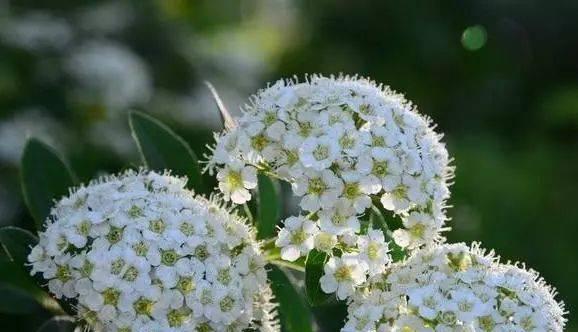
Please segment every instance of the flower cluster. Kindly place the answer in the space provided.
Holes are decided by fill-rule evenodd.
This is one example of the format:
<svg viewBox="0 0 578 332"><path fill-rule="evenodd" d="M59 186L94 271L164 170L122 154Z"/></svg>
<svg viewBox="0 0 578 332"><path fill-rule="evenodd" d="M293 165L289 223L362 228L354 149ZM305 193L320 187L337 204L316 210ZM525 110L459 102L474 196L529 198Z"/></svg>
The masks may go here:
<svg viewBox="0 0 578 332"><path fill-rule="evenodd" d="M251 199L250 190L256 187L256 175L258 171L291 182L294 195L301 197L300 206L304 215L288 218L279 234L277 245L282 248L282 258L291 261L305 255L314 248L333 254L338 247L346 257L333 257L327 268L338 268L346 261L357 266L358 273L348 274L347 281L356 285L382 270L388 262L387 245L382 236L360 236L363 217L374 204L402 218L403 227L393 231L393 238L397 245L410 250L438 240L446 218L444 212L445 202L449 195L447 180L452 176L448 154L438 135L433 130L429 120L420 115L415 108L400 95L370 81L353 77L328 78L320 76L313 76L303 83L281 80L253 96L251 104L246 106L236 127L218 136L209 165L209 169L217 168L220 189L226 198L240 205ZM372 260L375 245L380 248L378 255ZM365 251L369 250L370 254L354 254ZM334 289L334 284L324 289Z"/></svg>
<svg viewBox="0 0 578 332"><path fill-rule="evenodd" d="M75 301L79 317L98 331L242 331L250 327L263 331L277 331L278 326L264 267L265 262L252 229L240 218L232 214L215 199L209 200L196 196L185 188L186 179L150 172L128 171L120 176L104 178L77 189L56 204L45 224L45 231L41 232L39 244L33 248L28 258L32 267L32 274L40 273L47 282L49 290L58 298L67 298Z"/></svg>
<svg viewBox="0 0 578 332"><path fill-rule="evenodd" d="M554 299L555 291L551 288L532 270L528 271L518 265L502 264L491 254L486 254L475 243L471 248L463 244L447 244L416 251L407 261L393 264L389 272L367 284L365 289L357 291L350 301L348 311L348 319L342 331L417 331L421 332L472 331L550 331L554 332L563 331L565 323L563 304Z"/></svg>

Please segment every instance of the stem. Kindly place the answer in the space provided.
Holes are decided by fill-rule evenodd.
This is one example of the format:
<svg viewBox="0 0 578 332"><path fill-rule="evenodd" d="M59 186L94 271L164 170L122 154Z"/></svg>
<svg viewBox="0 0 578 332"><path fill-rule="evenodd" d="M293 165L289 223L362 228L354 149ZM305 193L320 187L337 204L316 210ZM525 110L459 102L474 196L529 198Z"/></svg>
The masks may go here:
<svg viewBox="0 0 578 332"><path fill-rule="evenodd" d="M252 224L253 222L254 224L254 218L247 203L244 203L243 206L244 212L246 216Z"/></svg>

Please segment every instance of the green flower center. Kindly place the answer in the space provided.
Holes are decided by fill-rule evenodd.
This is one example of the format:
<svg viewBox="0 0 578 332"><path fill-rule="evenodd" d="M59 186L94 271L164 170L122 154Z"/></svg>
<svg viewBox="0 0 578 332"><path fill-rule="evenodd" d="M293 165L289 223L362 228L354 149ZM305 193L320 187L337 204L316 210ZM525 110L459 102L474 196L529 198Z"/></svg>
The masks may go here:
<svg viewBox="0 0 578 332"><path fill-rule="evenodd" d="M386 161L375 161L373 164L372 170L372 174L373 174L379 177L383 177L387 175L388 173L388 165Z"/></svg>
<svg viewBox="0 0 578 332"><path fill-rule="evenodd" d="M334 275L336 280L339 282L347 281L352 279L351 270L348 266L340 266L336 271Z"/></svg>
<svg viewBox="0 0 578 332"><path fill-rule="evenodd" d="M263 134L252 137L251 142L251 144L252 148L258 151L262 151L269 143L269 141Z"/></svg>
<svg viewBox="0 0 578 332"><path fill-rule="evenodd" d="M163 250L161 254L161 263L164 265L168 266L172 266L175 264L179 257L175 250Z"/></svg>
<svg viewBox="0 0 578 332"><path fill-rule="evenodd" d="M219 303L220 308L222 312L227 312L231 311L235 303L234 299L229 296L225 296Z"/></svg>
<svg viewBox="0 0 578 332"><path fill-rule="evenodd" d="M319 195L323 193L327 188L326 184L324 182L321 178L313 178L309 180L308 187L308 193L316 195Z"/></svg>
<svg viewBox="0 0 578 332"><path fill-rule="evenodd" d="M123 234L123 228L120 228L112 226L111 227L107 235L106 234L106 239L112 244L118 243L122 238Z"/></svg>
<svg viewBox="0 0 578 332"><path fill-rule="evenodd" d="M88 220L84 220L77 225L77 230L78 234L85 236L88 236L90 232L91 226L91 222Z"/></svg>
<svg viewBox="0 0 578 332"><path fill-rule="evenodd" d="M374 242L370 242L367 248L367 254L369 259L374 260L378 258L379 258L379 254L380 246L378 243Z"/></svg>
<svg viewBox="0 0 578 332"><path fill-rule="evenodd" d="M195 289L195 284L192 278L190 277L180 277L179 281L177 283L177 289L181 291L181 293L185 294L189 293Z"/></svg>
<svg viewBox="0 0 578 332"><path fill-rule="evenodd" d="M204 245L200 245L195 248L194 255L196 258L203 262L204 261L209 257L209 253L206 246Z"/></svg>
<svg viewBox="0 0 578 332"><path fill-rule="evenodd" d="M115 275L121 274L120 273L125 263L124 260L119 258L119 259L116 260L112 262L111 267L111 273Z"/></svg>
<svg viewBox="0 0 578 332"><path fill-rule="evenodd" d="M186 222L182 222L179 228L179 229L184 235L189 236L190 236L194 235L195 229L194 231L194 226L190 223Z"/></svg>
<svg viewBox="0 0 578 332"><path fill-rule="evenodd" d="M227 182L229 187L233 189L243 187L243 181L242 177L241 172L230 170L227 175L226 182Z"/></svg>
<svg viewBox="0 0 578 332"><path fill-rule="evenodd" d="M166 228L166 226L163 220L161 219L157 219L149 221L149 230L150 230L155 233L159 234L163 233Z"/></svg>
<svg viewBox="0 0 578 332"><path fill-rule="evenodd" d="M124 279L131 282L137 279L139 272L137 268L133 266L130 266L127 270L123 276L123 280Z"/></svg>
<svg viewBox="0 0 578 332"><path fill-rule="evenodd" d="M71 272L68 266L66 265L59 265L57 268L56 274L56 278L61 281L64 282L65 282L69 281L72 277Z"/></svg>
<svg viewBox="0 0 578 332"><path fill-rule="evenodd" d="M355 138L352 137L346 134L347 135L343 135L339 140L339 143L342 148L346 149L350 149L354 147L355 145Z"/></svg>
<svg viewBox="0 0 578 332"><path fill-rule="evenodd" d="M327 146L323 145L319 145L313 150L312 154L315 159L315 160L320 161L328 158L329 156L329 149Z"/></svg>
<svg viewBox="0 0 578 332"><path fill-rule="evenodd" d="M128 214L131 218L135 218L142 217L143 215L143 210L139 207L135 205L134 205L129 209Z"/></svg>
<svg viewBox="0 0 578 332"><path fill-rule="evenodd" d="M133 307L136 312L138 315L142 315L151 316L153 309L154 303L153 301L143 297L140 297L135 303L134 301Z"/></svg>
<svg viewBox="0 0 578 332"><path fill-rule="evenodd" d="M302 230L297 230L299 231L294 232L291 237L291 243L297 245L299 245L303 243L307 238L307 234Z"/></svg>
<svg viewBox="0 0 578 332"><path fill-rule="evenodd" d="M109 305L116 306L120 297L120 291L113 288L106 288L102 294L104 301L104 305Z"/></svg>
<svg viewBox="0 0 578 332"><path fill-rule="evenodd" d="M148 245L141 241L133 245L133 247L132 247L135 252L137 256L146 256L146 255L148 252Z"/></svg>
<svg viewBox="0 0 578 332"><path fill-rule="evenodd" d="M375 147L384 147L386 146L384 137L378 136L373 136L372 139L372 145Z"/></svg>
<svg viewBox="0 0 578 332"><path fill-rule="evenodd" d="M346 183L344 187L344 196L348 199L354 199L358 197L361 193L361 191L358 183Z"/></svg>

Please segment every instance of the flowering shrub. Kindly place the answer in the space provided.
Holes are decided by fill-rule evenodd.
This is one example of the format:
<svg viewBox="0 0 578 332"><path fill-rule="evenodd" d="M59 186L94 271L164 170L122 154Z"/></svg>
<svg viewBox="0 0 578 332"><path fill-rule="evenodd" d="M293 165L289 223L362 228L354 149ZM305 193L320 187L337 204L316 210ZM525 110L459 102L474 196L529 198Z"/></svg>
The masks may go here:
<svg viewBox="0 0 578 332"><path fill-rule="evenodd" d="M563 331L565 322L564 316L564 305L553 300L555 292L535 272L516 265L499 263L492 253L487 254L475 244L470 248L463 244L446 244L418 251L407 260L392 265L388 273L375 278L355 294L350 303L348 319L342 331L476 331Z"/></svg>
<svg viewBox="0 0 578 332"><path fill-rule="evenodd" d="M343 332L563 331L566 322L564 305L554 299L555 293L535 272L517 264L503 264L476 245L444 244L445 202L449 195L448 181L452 175L448 154L429 121L399 95L372 82L354 77L327 78L313 75L306 82L280 81L255 95L237 122L222 108L228 131L219 134L206 168L215 171L221 195L199 196L192 192L208 193L197 158L185 141L157 120L138 112L130 114L130 126L146 168L101 178L78 188L64 162L48 147L34 139L28 141L22 157L22 187L30 212L37 223L39 238L18 228L0 228L0 243L10 262L0 256L0 281L4 282L6 265L18 280L23 271L12 269L15 263L47 281L48 295L25 278L9 285L20 292L34 290L34 298L53 313L72 315L64 321L98 331L264 331L312 332L314 323L307 304L301 299L299 278L304 280L305 296L311 306L325 304L333 297L349 306ZM274 229L280 218L280 202L271 176L291 183L293 194L300 197L300 213L286 218L276 234ZM253 206L246 204L255 194L258 198ZM224 206L223 199L236 204Z"/></svg>
<svg viewBox="0 0 578 332"><path fill-rule="evenodd" d="M48 290L58 298L76 299L79 316L97 330L112 331L224 331L241 331L250 326L261 327L263 331L277 330L277 322L272 319L275 306L269 302L271 295L264 266L265 261L252 229L242 219L231 213L216 199L206 200L185 189L185 179L155 172L139 172L129 171L118 176L106 177L74 190L56 204L46 222L38 244L32 250L28 258L32 266L32 274L40 273L48 283Z"/></svg>

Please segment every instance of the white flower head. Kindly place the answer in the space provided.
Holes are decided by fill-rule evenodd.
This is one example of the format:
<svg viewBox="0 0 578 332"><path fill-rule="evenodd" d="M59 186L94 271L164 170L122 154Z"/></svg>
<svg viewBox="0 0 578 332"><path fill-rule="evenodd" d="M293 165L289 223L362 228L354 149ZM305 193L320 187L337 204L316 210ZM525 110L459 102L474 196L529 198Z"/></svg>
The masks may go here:
<svg viewBox="0 0 578 332"><path fill-rule="evenodd" d="M93 327L108 331L132 330L143 331L240 330L256 325L271 327L273 332L278 328L273 311L276 306L267 302L272 298L261 295L270 293L264 266L265 261L252 229L239 217L231 213L216 199L206 200L185 189L186 179L158 173L129 171L120 175L102 178L74 190L55 205L40 234L38 243L27 257L32 267L32 274L39 274L47 281L50 292L59 298L76 299L79 317Z"/></svg>
<svg viewBox="0 0 578 332"><path fill-rule="evenodd" d="M366 242L356 240L365 231L360 220L375 205L401 218L404 225L393 238L396 244L409 251L431 244L441 242L445 219L445 203L449 195L448 182L452 175L447 151L429 120L418 113L415 107L400 95L367 79L346 76L328 77L313 75L301 83L291 80L280 80L255 94L244 108L237 126L218 136L208 169L218 169L219 187L226 197L232 197L232 188L239 188L237 203L245 203L250 197L249 188L240 185L232 186L227 176L232 168L238 171L243 167L250 167L289 182L295 195L301 197L299 205L306 217L319 228L320 236L309 235L297 245L290 239L298 234L286 224L281 228L277 245L282 248L283 258L294 260L309 253L314 247L329 254L339 256L366 251L357 258L366 266L365 273L377 274L390 263L386 254L382 255L385 244L379 251L379 259L370 257ZM416 223L415 213L426 215L421 222Z"/></svg>
<svg viewBox="0 0 578 332"><path fill-rule="evenodd" d="M555 291L551 288L533 270L525 270L521 265L502 264L492 253L487 254L475 244L469 247L464 244L443 244L416 251L407 260L393 264L387 272L373 278L362 287L357 289L348 306L348 319L342 331L526 331L563 331L566 323L564 305L554 299ZM360 312L372 312L377 310L379 315L367 315L362 325L353 325L359 321Z"/></svg>

